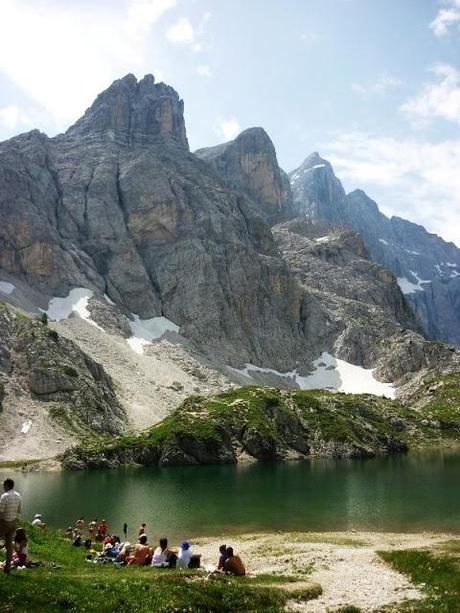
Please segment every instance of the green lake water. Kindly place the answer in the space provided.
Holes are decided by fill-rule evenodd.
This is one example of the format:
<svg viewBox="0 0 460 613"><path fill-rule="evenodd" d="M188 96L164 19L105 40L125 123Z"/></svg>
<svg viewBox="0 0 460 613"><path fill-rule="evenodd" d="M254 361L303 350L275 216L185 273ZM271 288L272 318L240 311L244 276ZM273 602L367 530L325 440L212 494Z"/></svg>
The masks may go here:
<svg viewBox="0 0 460 613"><path fill-rule="evenodd" d="M41 512L49 525L64 528L83 514L88 521L93 518L107 518L111 531L120 532L124 521L128 523L131 536L141 521L147 522L149 535L154 538L164 535L172 539L191 538L195 536L256 531L332 531L352 529L378 531L450 531L460 533L460 453L436 452L383 457L371 460L317 460L283 463L256 463L247 465L184 467L156 469L130 468L69 473L11 473L0 467L0 480L11 474L24 499L24 517L31 520L35 512Z"/></svg>

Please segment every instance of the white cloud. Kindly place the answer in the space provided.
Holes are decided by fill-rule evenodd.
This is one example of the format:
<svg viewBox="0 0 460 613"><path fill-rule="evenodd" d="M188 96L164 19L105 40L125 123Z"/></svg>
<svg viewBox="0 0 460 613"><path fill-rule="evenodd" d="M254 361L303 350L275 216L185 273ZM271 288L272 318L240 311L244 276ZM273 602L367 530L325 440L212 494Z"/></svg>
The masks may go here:
<svg viewBox="0 0 460 613"><path fill-rule="evenodd" d="M171 42L175 44L192 44L195 39L195 33L194 29L192 25L187 17L181 17L177 22L166 31L166 38Z"/></svg>
<svg viewBox="0 0 460 613"><path fill-rule="evenodd" d="M27 114L22 111L17 105L9 105L0 109L0 122L3 126L9 130L13 130L17 128L22 125L31 125L31 121Z"/></svg>
<svg viewBox="0 0 460 613"><path fill-rule="evenodd" d="M154 24L175 5L176 0L127 0L122 4L95 3L90 12L76 4L72 5L54 0L49 0L45 3L32 0L0 0L0 71L34 101L47 110L52 115L57 129L61 129L77 118L92 101L95 96L113 80L129 72L143 74L150 71L146 49L147 38Z"/></svg>
<svg viewBox="0 0 460 613"><path fill-rule="evenodd" d="M320 39L320 35L317 32L313 31L304 31L306 32L302 32L300 36L300 40L304 43L315 43Z"/></svg>
<svg viewBox="0 0 460 613"><path fill-rule="evenodd" d="M212 77L212 71L209 65L203 64L205 65L198 65L197 68L197 73L199 76L208 77L208 78Z"/></svg>
<svg viewBox="0 0 460 613"><path fill-rule="evenodd" d="M439 10L434 20L430 24L430 28L437 37L443 37L449 34L452 26L460 23L460 0L446 0L445 3L448 7Z"/></svg>
<svg viewBox="0 0 460 613"><path fill-rule="evenodd" d="M217 135L227 141L234 139L241 131L240 125L238 121L235 117L230 117L219 121L219 123L215 126L214 130Z"/></svg>
<svg viewBox="0 0 460 613"><path fill-rule="evenodd" d="M206 26L212 15L210 12L204 12L196 27L195 28L187 17L181 17L165 32L165 36L168 41L177 45L187 45L193 52L200 52L212 48L212 39L207 35Z"/></svg>
<svg viewBox="0 0 460 613"><path fill-rule="evenodd" d="M389 75L381 75L373 86L373 90L377 93L383 93L388 90L400 87L403 83L399 78Z"/></svg>
<svg viewBox="0 0 460 613"><path fill-rule="evenodd" d="M422 90L419 94L405 102L400 108L406 116L414 122L427 122L436 117L440 117L450 121L460 123L460 72L452 66L445 64L440 64L431 69L431 70L437 78L437 81L425 84Z"/></svg>
<svg viewBox="0 0 460 613"><path fill-rule="evenodd" d="M378 77L374 83L366 85L354 82L350 83L350 88L359 95L364 97L370 94L384 94L389 90L397 88L403 85L403 81L396 77L388 74L383 74Z"/></svg>
<svg viewBox="0 0 460 613"><path fill-rule="evenodd" d="M339 178L343 179L347 189L363 188L378 201L380 208L387 214L400 216L423 225L430 231L434 231L447 240L451 240L460 246L460 172L460 139L446 140L438 143L376 135L359 132L337 134L336 139L324 145L325 157L331 161Z"/></svg>

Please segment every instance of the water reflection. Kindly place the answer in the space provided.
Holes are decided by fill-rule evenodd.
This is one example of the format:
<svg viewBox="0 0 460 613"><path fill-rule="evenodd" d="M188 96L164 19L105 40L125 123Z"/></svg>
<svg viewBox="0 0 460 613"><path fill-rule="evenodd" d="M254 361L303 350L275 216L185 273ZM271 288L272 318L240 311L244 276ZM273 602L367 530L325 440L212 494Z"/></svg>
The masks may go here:
<svg viewBox="0 0 460 613"><path fill-rule="evenodd" d="M177 538L225 532L260 530L334 530L359 529L395 531L437 530L460 531L460 492L458 485L460 454L440 452L402 455L371 460L316 460L288 463L258 463L234 466L182 467L163 469L137 469L129 468L78 473L16 473L17 484L25 499L25 516L31 518L40 511L51 525L65 527L83 513L87 519L107 517L114 530L120 530L125 520L132 530L142 521L146 522L156 537L161 533ZM0 479L8 475L0 468Z"/></svg>

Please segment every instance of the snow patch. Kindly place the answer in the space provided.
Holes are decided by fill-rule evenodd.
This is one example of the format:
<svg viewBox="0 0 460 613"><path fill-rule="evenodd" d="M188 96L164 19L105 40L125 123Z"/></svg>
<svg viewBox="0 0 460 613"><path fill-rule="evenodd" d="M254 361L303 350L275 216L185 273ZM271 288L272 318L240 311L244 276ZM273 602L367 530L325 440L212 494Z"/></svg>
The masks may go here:
<svg viewBox="0 0 460 613"><path fill-rule="evenodd" d="M45 311L51 321L60 321L69 317L74 312L89 323L102 331L104 330L95 322L91 318L87 307L89 300L93 295L92 291L86 288L81 287L72 289L69 293L67 297L54 297L50 299L47 311Z"/></svg>
<svg viewBox="0 0 460 613"><path fill-rule="evenodd" d="M398 277L397 282L403 294L405 295L414 293L417 291L424 291L425 287L422 287L423 284L427 284L433 282L430 280L422 280L415 271L410 270L411 275L416 279L417 283L410 282L406 277Z"/></svg>
<svg viewBox="0 0 460 613"><path fill-rule="evenodd" d="M26 434L28 433L32 425L32 420L28 419L23 424L21 429L21 433Z"/></svg>
<svg viewBox="0 0 460 613"><path fill-rule="evenodd" d="M115 302L111 300L109 296L105 293L104 294L104 298L106 302L110 305L114 306L115 304Z"/></svg>
<svg viewBox="0 0 460 613"><path fill-rule="evenodd" d="M251 378L253 373L268 373L290 380L298 385L301 390L318 389L327 389L349 393L364 393L395 398L395 387L390 383L384 383L375 379L373 375L374 369L365 369L335 357L327 352L323 352L321 356L313 362L314 371L306 376L299 375L296 370L284 373L279 372L272 369L259 367L246 362L244 369L231 369L237 372Z"/></svg>
<svg viewBox="0 0 460 613"><path fill-rule="evenodd" d="M381 242L383 244L388 246L390 243L384 239L380 238L379 240L378 238L379 242Z"/></svg>
<svg viewBox="0 0 460 613"><path fill-rule="evenodd" d="M449 267L457 268L459 266L455 263L445 262L444 264Z"/></svg>
<svg viewBox="0 0 460 613"><path fill-rule="evenodd" d="M319 164L315 165L309 168L309 170L313 170L314 169L326 167L326 164Z"/></svg>
<svg viewBox="0 0 460 613"><path fill-rule="evenodd" d="M419 256L420 254L419 252L406 249L405 250L406 252L410 254Z"/></svg>
<svg viewBox="0 0 460 613"><path fill-rule="evenodd" d="M327 242L329 241L331 237L329 236L322 236L324 237L315 238L314 241L320 243Z"/></svg>
<svg viewBox="0 0 460 613"><path fill-rule="evenodd" d="M10 295L14 290L16 286L8 282L2 281L0 281L0 292Z"/></svg>
<svg viewBox="0 0 460 613"><path fill-rule="evenodd" d="M138 315L132 314L134 321L130 320L128 322L131 329L132 335L127 341L131 348L138 354L143 354L145 345L151 344L152 341L159 339L168 331L179 333L180 327L170 320L162 316L144 320L140 319Z"/></svg>

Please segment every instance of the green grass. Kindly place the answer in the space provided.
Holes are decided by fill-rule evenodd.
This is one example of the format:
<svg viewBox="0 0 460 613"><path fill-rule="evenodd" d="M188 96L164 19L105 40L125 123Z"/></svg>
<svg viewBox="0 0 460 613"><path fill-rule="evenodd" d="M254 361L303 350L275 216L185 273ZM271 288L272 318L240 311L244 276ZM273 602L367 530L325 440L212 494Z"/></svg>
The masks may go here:
<svg viewBox="0 0 460 613"><path fill-rule="evenodd" d="M412 582L425 594L423 600L406 602L399 605L399 611L423 613L427 612L446 613L452 613L460 611L460 560L458 556L458 550L450 551L443 551L442 547L430 551L422 549L418 550L403 550L387 552L379 552L380 556L397 571L407 575Z"/></svg>
<svg viewBox="0 0 460 613"><path fill-rule="evenodd" d="M327 445L339 455L368 456L383 452L405 450L409 423L415 422L417 414L393 401L375 396L336 394L324 390L287 392L263 387L244 387L207 398L191 395L182 405L160 423L137 435L126 435L107 441L95 440L86 442L64 456L64 466L76 465L91 467L135 463L154 466L168 453L192 453L198 449L206 451L195 457L199 463L218 463L222 449L228 450L224 461L229 461L236 441L245 449L249 443L257 450L255 457L266 460L283 459L290 451L320 453Z"/></svg>
<svg viewBox="0 0 460 613"><path fill-rule="evenodd" d="M21 571L13 570L9 576L0 573L0 612L5 613L51 613L59 611L96 611L103 613L118 611L148 612L153 611L168 613L173 611L210 612L229 612L233 611L277 613L283 611L288 599L303 600L316 598L322 591L316 583L291 592L277 587L282 583L289 583L289 578L266 575L255 577L238 578L218 575L208 577L200 571L180 571L133 567L118 568L107 565L98 565L86 562L83 548L73 548L71 543L54 531L44 532L28 526L30 557L43 563L42 567Z"/></svg>

